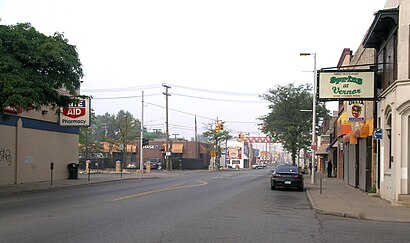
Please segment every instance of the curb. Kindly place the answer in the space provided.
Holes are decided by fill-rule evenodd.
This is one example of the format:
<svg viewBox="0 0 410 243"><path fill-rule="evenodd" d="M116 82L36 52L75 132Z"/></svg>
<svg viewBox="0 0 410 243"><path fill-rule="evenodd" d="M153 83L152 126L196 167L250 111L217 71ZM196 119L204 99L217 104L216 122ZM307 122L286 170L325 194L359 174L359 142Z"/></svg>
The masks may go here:
<svg viewBox="0 0 410 243"><path fill-rule="evenodd" d="M316 211L315 212L325 215L331 215L341 217L351 218L358 219L365 219L358 215L354 214L339 212L324 210L317 206L310 192L310 190L307 186L306 188L306 192L308 200L312 209Z"/></svg>
<svg viewBox="0 0 410 243"><path fill-rule="evenodd" d="M61 189L74 188L85 187L93 185L108 183L123 181L136 180L153 179L157 179L161 177L157 176L154 176L156 177L147 177L125 178L108 180L96 181L92 181L79 184L73 184L54 186L48 185L48 187L40 188L35 188L18 191L0 191L0 195L5 196L16 194L21 194L37 192L44 191L56 191Z"/></svg>

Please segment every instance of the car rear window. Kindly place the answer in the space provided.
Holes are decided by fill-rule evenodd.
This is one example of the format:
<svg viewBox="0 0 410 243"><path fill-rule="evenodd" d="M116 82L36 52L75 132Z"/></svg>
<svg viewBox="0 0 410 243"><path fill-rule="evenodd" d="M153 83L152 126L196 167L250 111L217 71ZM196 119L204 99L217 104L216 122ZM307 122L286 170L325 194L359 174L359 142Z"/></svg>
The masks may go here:
<svg viewBox="0 0 410 243"><path fill-rule="evenodd" d="M299 171L298 167L292 166L279 166L276 171L280 173L299 173Z"/></svg>

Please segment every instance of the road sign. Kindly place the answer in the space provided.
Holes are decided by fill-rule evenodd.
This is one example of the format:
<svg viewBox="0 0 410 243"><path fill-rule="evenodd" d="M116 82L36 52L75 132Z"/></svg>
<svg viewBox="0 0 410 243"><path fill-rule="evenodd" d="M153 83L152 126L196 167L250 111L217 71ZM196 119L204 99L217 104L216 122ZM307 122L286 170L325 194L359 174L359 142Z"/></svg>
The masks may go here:
<svg viewBox="0 0 410 243"><path fill-rule="evenodd" d="M382 139L382 129L377 129L379 130L374 131L373 135L374 139Z"/></svg>
<svg viewBox="0 0 410 243"><path fill-rule="evenodd" d="M317 148L317 147L316 143L312 143L311 145L311 149L314 150L318 149Z"/></svg>
<svg viewBox="0 0 410 243"><path fill-rule="evenodd" d="M210 153L211 158L212 157L216 157L216 151L215 150L211 150Z"/></svg>

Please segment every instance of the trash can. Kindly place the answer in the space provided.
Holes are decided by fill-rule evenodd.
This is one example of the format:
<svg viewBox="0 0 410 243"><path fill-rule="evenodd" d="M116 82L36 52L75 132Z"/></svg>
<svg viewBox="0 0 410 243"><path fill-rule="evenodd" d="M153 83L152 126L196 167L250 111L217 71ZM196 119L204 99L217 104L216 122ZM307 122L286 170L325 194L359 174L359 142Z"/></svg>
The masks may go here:
<svg viewBox="0 0 410 243"><path fill-rule="evenodd" d="M78 167L76 163L71 163L67 165L69 175L68 179L78 179Z"/></svg>

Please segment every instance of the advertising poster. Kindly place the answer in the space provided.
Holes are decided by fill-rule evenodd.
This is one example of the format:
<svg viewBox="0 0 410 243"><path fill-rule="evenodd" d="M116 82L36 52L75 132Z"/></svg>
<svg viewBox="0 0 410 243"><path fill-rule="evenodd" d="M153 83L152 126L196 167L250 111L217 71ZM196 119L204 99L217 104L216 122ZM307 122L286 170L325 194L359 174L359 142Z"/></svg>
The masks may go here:
<svg viewBox="0 0 410 243"><path fill-rule="evenodd" d="M351 122L361 122L365 120L365 108L364 101L348 101L347 111L348 117L348 121Z"/></svg>

